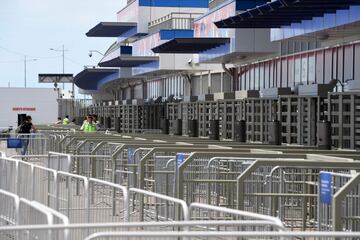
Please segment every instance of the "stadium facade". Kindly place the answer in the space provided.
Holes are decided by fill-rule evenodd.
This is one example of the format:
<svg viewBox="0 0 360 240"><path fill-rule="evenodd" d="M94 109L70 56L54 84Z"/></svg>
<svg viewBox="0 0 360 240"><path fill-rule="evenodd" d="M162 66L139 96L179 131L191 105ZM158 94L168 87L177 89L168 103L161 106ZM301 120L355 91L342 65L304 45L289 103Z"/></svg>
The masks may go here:
<svg viewBox="0 0 360 240"><path fill-rule="evenodd" d="M78 112L79 118L89 113L96 113L107 127L122 132L133 132L142 129L161 129L166 133L174 134L277 144L296 144L326 148L344 148L355 149L360 147L360 0L277 0L269 2L257 0L233 0L229 1L213 0L137 0L131 1L117 13L117 22L101 22L89 30L87 37L110 37L116 40L96 67L85 69L75 77L76 84L82 92L93 95L93 105L81 108Z"/></svg>

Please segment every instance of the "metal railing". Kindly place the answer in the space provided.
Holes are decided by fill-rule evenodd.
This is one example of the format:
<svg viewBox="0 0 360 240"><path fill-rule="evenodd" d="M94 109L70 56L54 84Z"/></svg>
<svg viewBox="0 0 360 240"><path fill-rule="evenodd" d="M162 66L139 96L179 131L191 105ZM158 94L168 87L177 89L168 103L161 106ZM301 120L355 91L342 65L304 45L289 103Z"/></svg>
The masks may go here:
<svg viewBox="0 0 360 240"><path fill-rule="evenodd" d="M180 145L179 138L167 139L157 136L123 135L69 134L66 136L57 138L65 152L60 154L52 152L48 155L34 155L35 160L42 156L47 165L41 166L32 164L32 155L20 157L30 162L3 158L0 164L0 187L16 193L31 200L36 200L66 215L75 223L90 223L129 221L167 221L186 220L188 215L190 220L234 220L249 221L240 215L230 211L235 209L278 217L288 229L294 230L315 231L321 226L321 230L353 231L359 229L359 210L355 207L358 202L359 181L355 176L360 168L360 163L347 158L333 157L339 155L343 157L352 156L357 153L346 152L312 151L316 153L327 154L331 156L309 154L301 149L280 147L276 147L271 150L265 146L257 145L238 146L234 144L214 145L209 141L201 142L190 139L186 145ZM320 171L330 171L333 175L333 202L324 206L320 201L318 188L320 183L319 177ZM193 202L205 203L230 208L219 212L212 208L196 208L187 213L184 206ZM77 238L85 237L87 233L81 233ZM262 232L268 229L255 228ZM180 152L183 158L177 158ZM159 147L150 148L151 144Z"/></svg>
<svg viewBox="0 0 360 240"><path fill-rule="evenodd" d="M171 13L165 16L149 22L149 24L148 22L149 32L154 33L162 29L188 29L190 30L194 28L194 19L201 16L203 14L199 13Z"/></svg>
<svg viewBox="0 0 360 240"><path fill-rule="evenodd" d="M352 162L347 159L329 157L326 164L316 167L327 158L317 155L308 155L315 160L291 159L281 160L282 166L275 165L271 158L266 159L256 158L256 155L263 157L268 156L288 156L271 151L254 154L246 153L247 157L234 157L241 156L240 152L229 153L214 152L192 153L196 148L173 147L152 149L146 148L138 148L129 151L125 144L107 143L102 142L95 147L94 152L101 155L86 155L77 157L90 157L89 175L82 171L79 173L88 177L95 177L108 181L118 183L128 187L139 187L145 190L183 199L188 203L199 202L233 208L237 208L239 204L238 196L234 190L238 185L237 179L241 173L245 172L253 166L254 161L263 161L264 166L259 166L261 174L255 173L250 180L246 180L246 200L244 204L249 205L246 210L280 217L289 229L316 230L319 219L317 215L318 203L316 186L318 182L317 178L320 170L328 170L342 172L359 169L359 162ZM161 217L174 219L176 207L172 206L165 206L162 211L166 216L162 215ZM190 156L179 167L176 161L176 154L180 152L188 152ZM339 167L339 162L344 162L344 166ZM198 151L204 150L199 147ZM100 148L102 152L97 152ZM221 219L226 219L223 215ZM260 202L260 205L254 204Z"/></svg>
<svg viewBox="0 0 360 240"><path fill-rule="evenodd" d="M46 232L50 231L55 232L68 231L69 235L68 239L86 239L103 234L103 232L110 232L116 236L120 233L125 233L124 238L128 234L135 234L141 238L147 236L147 232L151 231L154 234L162 235L163 232L171 232L180 238L177 239L186 239L181 236L183 233L185 237L187 233L192 233L201 237L201 233L205 237L213 233L216 239L225 239L221 235L215 233L222 233L233 232L231 231L226 231L227 228L232 229L251 229L248 231L254 231L257 227L262 228L268 227L269 229L273 228L276 229L277 227L273 222L258 220L253 221L197 221L153 222L121 223L98 223L80 224L58 225L49 226L45 225L17 226L12 226L0 227L0 234L15 233L29 231ZM71 236L79 236L76 238L71 238ZM35 238L40 240L48 238ZM277 231L275 232L279 233L281 232Z"/></svg>
<svg viewBox="0 0 360 240"><path fill-rule="evenodd" d="M318 208L323 206L319 201L318 195L319 175L320 171L330 171L336 174L349 174L351 170L360 170L360 162L338 161L324 161L294 160L288 161L281 159L255 160L246 170L237 177L236 182L237 189L236 198L237 209L268 215L279 217L288 229L296 230L298 229L315 231L318 227L318 220L323 223L323 219L318 219ZM346 207L347 211L345 211L335 220L335 216L332 225L335 226L341 221L347 218L350 214L356 217L357 211L347 212L353 208ZM348 229L357 228L357 226L347 225ZM337 209L335 204L330 211ZM341 197L351 196L345 194Z"/></svg>
<svg viewBox="0 0 360 240"><path fill-rule="evenodd" d="M231 232L156 232L152 231L152 232L146 231L148 232L110 232L96 233L89 236L84 240L115 239L120 239L125 238L130 240L135 239L145 239L149 240L164 239L170 240L183 239L203 239L210 240L223 239L227 240L246 239L273 239L277 240L286 239L306 239L327 240L331 240L340 239L349 240L356 239L360 237L360 232L289 232L282 233L276 232L262 232L261 234L257 232L241 232L237 231Z"/></svg>
<svg viewBox="0 0 360 240"><path fill-rule="evenodd" d="M46 154L49 150L49 145L48 138L45 134L41 133L33 133L29 134L10 134L5 137L0 137L0 148L5 154L9 156L17 154L25 155L29 155ZM9 140L12 141L19 141L19 146L13 146L13 148L8 148L9 146Z"/></svg>
<svg viewBox="0 0 360 240"><path fill-rule="evenodd" d="M120 221L151 222L163 221L167 222L180 221L188 221L196 218L188 213L200 208L204 211L215 211L222 215L228 213L246 216L246 212L238 212L235 210L228 210L224 208L215 208L205 205L192 205L188 206L185 201L179 199L156 193L134 188L128 188L114 183L54 170L19 160L7 158L0 158L0 167L1 177L0 188L7 187L9 191L16 193L21 197L25 197L30 200L35 200L67 216L72 223L96 223L111 222L116 223ZM270 229L282 230L283 228L276 218L261 216L257 214L248 213L249 220L255 220L254 225L248 229L261 228L256 221L260 220L267 221ZM89 229L86 231L76 231L70 233L70 239L81 239L94 231ZM212 217L204 213L203 220L212 221ZM204 226L197 225L195 229L204 229ZM14 184L7 186L7 182L13 182ZM45 237L39 237L36 239L48 239ZM229 227L222 230L229 231Z"/></svg>
<svg viewBox="0 0 360 240"><path fill-rule="evenodd" d="M0 208L0 226L19 225L23 225L27 226L32 225L45 225L50 226L54 224L60 224L66 226L69 224L68 218L64 215L35 201L30 201L24 198L21 198L17 195L0 189L0 199L1 203ZM48 231L26 231L14 232L10 231L5 234L0 231L0 238L3 239L68 239L68 229L54 230L49 229Z"/></svg>

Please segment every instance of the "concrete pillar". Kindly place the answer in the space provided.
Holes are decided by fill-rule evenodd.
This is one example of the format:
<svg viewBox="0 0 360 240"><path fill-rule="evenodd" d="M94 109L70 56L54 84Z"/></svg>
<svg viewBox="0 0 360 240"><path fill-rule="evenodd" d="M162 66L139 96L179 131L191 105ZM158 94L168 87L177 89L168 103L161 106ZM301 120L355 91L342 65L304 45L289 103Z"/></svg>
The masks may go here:
<svg viewBox="0 0 360 240"><path fill-rule="evenodd" d="M276 121L269 122L268 130L269 132L269 144L274 145L281 145L282 140L281 137L281 126L279 121L275 120Z"/></svg>
<svg viewBox="0 0 360 240"><path fill-rule="evenodd" d="M130 99L134 99L135 87L135 85L129 85L130 89Z"/></svg>
<svg viewBox="0 0 360 240"><path fill-rule="evenodd" d="M220 92L223 92L224 90L224 72L221 72L221 81L220 88Z"/></svg>
<svg viewBox="0 0 360 240"><path fill-rule="evenodd" d="M318 123L318 148L320 149L327 150L331 150L331 123L327 121L322 121Z"/></svg>
<svg viewBox="0 0 360 240"><path fill-rule="evenodd" d="M211 72L209 69L208 74L208 92L206 93L210 94L211 93L212 83Z"/></svg>

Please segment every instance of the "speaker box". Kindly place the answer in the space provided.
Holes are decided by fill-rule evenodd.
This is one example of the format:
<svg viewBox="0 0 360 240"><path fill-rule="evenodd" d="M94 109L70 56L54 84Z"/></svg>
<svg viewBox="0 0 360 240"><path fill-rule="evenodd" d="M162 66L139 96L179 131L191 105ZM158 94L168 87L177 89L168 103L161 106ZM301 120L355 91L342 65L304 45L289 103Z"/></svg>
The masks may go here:
<svg viewBox="0 0 360 240"><path fill-rule="evenodd" d="M219 120L210 120L210 124L209 139L212 140L218 140L220 139L219 128Z"/></svg>
<svg viewBox="0 0 360 240"><path fill-rule="evenodd" d="M241 121L236 121L234 127L234 140L238 142L246 142L246 121L244 120L239 120Z"/></svg>
<svg viewBox="0 0 360 240"><path fill-rule="evenodd" d="M175 129L174 130L174 135L182 136L182 119L177 119L176 121L175 119L174 125Z"/></svg>
<svg viewBox="0 0 360 240"><path fill-rule="evenodd" d="M169 120L164 118L162 119L161 120L162 134L169 134Z"/></svg>
<svg viewBox="0 0 360 240"><path fill-rule="evenodd" d="M327 121L323 121L318 123L318 148L324 150L331 150L331 123Z"/></svg>
<svg viewBox="0 0 360 240"><path fill-rule="evenodd" d="M116 117L115 120L115 131L119 133L121 133L121 118L120 117Z"/></svg>
<svg viewBox="0 0 360 240"><path fill-rule="evenodd" d="M268 129L268 140L270 145L281 145L281 133L280 122L278 121L271 121L273 122L269 122Z"/></svg>
<svg viewBox="0 0 360 240"><path fill-rule="evenodd" d="M104 125L106 129L111 129L111 117L105 117L105 124Z"/></svg>
<svg viewBox="0 0 360 240"><path fill-rule="evenodd" d="M188 120L188 133L189 137L198 137L198 120Z"/></svg>

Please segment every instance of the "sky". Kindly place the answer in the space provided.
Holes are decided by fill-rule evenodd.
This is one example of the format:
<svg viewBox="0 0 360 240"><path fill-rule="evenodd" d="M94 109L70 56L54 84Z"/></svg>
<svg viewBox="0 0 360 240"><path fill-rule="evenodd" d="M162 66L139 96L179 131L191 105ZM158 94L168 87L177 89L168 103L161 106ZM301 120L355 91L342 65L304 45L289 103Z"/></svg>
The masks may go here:
<svg viewBox="0 0 360 240"><path fill-rule="evenodd" d="M50 50L50 48L61 49L64 43L66 51L65 54L65 72L74 74L75 75L83 69L85 65L96 65L101 58L101 55L95 53L91 59L88 54L90 50L97 50L104 53L107 49L116 39L108 38L87 38L85 33L99 22L104 21L116 21L116 12L126 4L126 0L10 0L0 0L0 87L23 87L25 75L24 68L24 59L26 54L28 59L38 59L35 61L27 61L27 87L53 87L49 84L42 84L38 83L38 73L62 73L62 61L61 52L55 52Z"/></svg>

